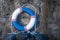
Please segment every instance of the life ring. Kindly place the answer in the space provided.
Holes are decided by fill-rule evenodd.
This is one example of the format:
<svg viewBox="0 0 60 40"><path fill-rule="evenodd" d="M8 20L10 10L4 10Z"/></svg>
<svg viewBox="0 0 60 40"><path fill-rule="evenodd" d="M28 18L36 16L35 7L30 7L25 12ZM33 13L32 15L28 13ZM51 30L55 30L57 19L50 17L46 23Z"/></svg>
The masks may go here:
<svg viewBox="0 0 60 40"><path fill-rule="evenodd" d="M18 30L23 31L28 31L29 30L34 26L36 18L35 15L34 11L26 7L21 7L19 8L18 8L13 12L11 20L12 21L12 25ZM29 13L29 15L31 18L29 24L28 24L25 26L22 25L17 22L17 16L22 12L26 12L28 15Z"/></svg>

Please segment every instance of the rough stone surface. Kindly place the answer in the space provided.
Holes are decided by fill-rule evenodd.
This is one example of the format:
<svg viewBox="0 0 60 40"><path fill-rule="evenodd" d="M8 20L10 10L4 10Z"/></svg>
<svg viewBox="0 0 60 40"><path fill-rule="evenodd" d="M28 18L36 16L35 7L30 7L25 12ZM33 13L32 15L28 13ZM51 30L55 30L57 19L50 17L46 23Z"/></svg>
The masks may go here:
<svg viewBox="0 0 60 40"><path fill-rule="evenodd" d="M36 3L36 5L33 3L34 1L28 1L28 0L23 1L23 0L21 1L21 0L18 0L16 1L16 0L0 0L0 39L5 34L13 32L13 31L16 32L16 31L19 32L18 30L16 30L14 27L11 28L12 25L11 25L11 16L13 12L16 8L20 7L20 5L27 3L34 4L38 8L39 11L36 13L36 17L37 17L36 27L37 27L37 30L38 32L42 32L41 26L40 25L41 25L41 22L40 21L42 21L42 17L41 16L42 14L40 14L41 11L41 9L39 8L40 7L40 4L39 3L36 3L36 2L39 2L35 0L36 2L35 3ZM60 35L59 35L60 34L60 31L59 30L60 30L60 1L57 0L56 4L57 3L53 13L52 13L54 15L52 16L53 17L48 20L48 33L54 37L59 39L60 38ZM27 14L21 14L21 19L19 19L20 23L24 25L27 25L29 23L30 17ZM30 7L29 8L33 9L35 11L34 8ZM27 6L28 7L28 6ZM39 13L38 12L39 12ZM12 30L13 29L13 30ZM53 40L54 40L54 39Z"/></svg>

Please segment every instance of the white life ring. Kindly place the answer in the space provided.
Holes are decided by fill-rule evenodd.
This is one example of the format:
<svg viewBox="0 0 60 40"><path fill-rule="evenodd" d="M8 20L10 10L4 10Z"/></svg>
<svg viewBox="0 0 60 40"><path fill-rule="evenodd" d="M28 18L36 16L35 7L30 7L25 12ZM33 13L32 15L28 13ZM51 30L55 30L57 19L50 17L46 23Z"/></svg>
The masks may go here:
<svg viewBox="0 0 60 40"><path fill-rule="evenodd" d="M18 8L13 12L11 20L12 20L12 24L17 30L24 31L28 31L29 30L34 26L36 18L35 15L34 11L26 7L21 7L19 8ZM18 22L17 17L21 12L26 12L28 15L29 13L29 15L31 18L29 24L28 24L25 26L22 25L17 22L17 20Z"/></svg>

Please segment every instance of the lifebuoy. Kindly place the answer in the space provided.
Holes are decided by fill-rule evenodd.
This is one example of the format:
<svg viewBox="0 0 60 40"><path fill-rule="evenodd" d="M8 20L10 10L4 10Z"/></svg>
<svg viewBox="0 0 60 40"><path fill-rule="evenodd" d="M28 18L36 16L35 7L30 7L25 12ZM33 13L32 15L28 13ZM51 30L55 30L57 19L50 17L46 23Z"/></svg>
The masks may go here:
<svg viewBox="0 0 60 40"><path fill-rule="evenodd" d="M19 8L18 8L13 12L11 20L12 20L12 25L14 25L14 26L17 30L24 31L28 31L29 30L34 26L36 18L35 15L34 11L26 7L21 7ZM29 13L29 15L31 18L29 24L28 24L25 26L22 25L17 22L17 16L22 12L26 12L28 15Z"/></svg>

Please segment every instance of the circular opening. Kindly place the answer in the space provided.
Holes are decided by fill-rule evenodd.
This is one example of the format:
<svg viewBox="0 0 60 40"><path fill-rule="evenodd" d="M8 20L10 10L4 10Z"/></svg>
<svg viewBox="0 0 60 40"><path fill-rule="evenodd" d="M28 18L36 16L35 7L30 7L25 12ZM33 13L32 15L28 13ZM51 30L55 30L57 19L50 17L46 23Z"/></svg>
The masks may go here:
<svg viewBox="0 0 60 40"><path fill-rule="evenodd" d="M29 15L25 12L23 12L19 14L17 18L18 23L25 26L29 23L30 19Z"/></svg>

